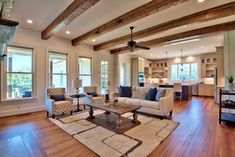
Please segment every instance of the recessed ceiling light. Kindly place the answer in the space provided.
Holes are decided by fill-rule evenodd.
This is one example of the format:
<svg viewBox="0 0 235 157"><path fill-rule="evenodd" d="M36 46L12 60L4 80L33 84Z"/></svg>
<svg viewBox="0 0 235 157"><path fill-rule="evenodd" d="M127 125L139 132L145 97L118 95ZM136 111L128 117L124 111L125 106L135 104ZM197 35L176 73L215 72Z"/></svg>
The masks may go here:
<svg viewBox="0 0 235 157"><path fill-rule="evenodd" d="M198 0L199 3L201 3L205 1L206 0Z"/></svg>
<svg viewBox="0 0 235 157"><path fill-rule="evenodd" d="M199 47L202 49L205 47L203 46Z"/></svg>
<svg viewBox="0 0 235 157"><path fill-rule="evenodd" d="M70 31L66 31L66 34L71 34L71 32Z"/></svg>
<svg viewBox="0 0 235 157"><path fill-rule="evenodd" d="M92 38L92 42L95 42L97 40L93 39Z"/></svg>
<svg viewBox="0 0 235 157"><path fill-rule="evenodd" d="M28 18L27 23L32 24L33 22L33 21L29 19Z"/></svg>

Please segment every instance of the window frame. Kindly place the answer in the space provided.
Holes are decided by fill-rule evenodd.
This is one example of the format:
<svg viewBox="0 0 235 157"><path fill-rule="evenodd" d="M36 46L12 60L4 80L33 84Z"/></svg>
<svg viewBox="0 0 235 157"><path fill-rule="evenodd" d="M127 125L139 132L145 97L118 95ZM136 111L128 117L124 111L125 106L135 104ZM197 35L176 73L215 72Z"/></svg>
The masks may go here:
<svg viewBox="0 0 235 157"><path fill-rule="evenodd" d="M32 57L31 68L31 72L7 72L7 59L4 60L1 64L1 75L2 73L1 80L1 85L2 83L1 90L1 101L13 101L22 100L35 99L36 97L37 92L36 91L36 61L35 48L33 46L23 45L14 44L12 45L10 44L6 46L8 47L12 47L24 49L28 49L32 50ZM15 74L31 74L32 76L32 96L30 97L20 98L16 98L8 99L7 96L7 89L6 91L7 85L7 75L8 73Z"/></svg>
<svg viewBox="0 0 235 157"><path fill-rule="evenodd" d="M78 72L78 77L80 80L80 76L90 76L91 78L91 80L90 78L91 82L90 86L92 86L93 82L93 58L91 57L82 56L78 56L77 67L78 67L77 74ZM83 58L90 59L91 63L90 64L90 70L91 74L90 75L88 74L80 74L80 58Z"/></svg>
<svg viewBox="0 0 235 157"><path fill-rule="evenodd" d="M171 64L171 82L172 81L183 81L181 80L179 78L179 72L180 68L179 70L181 63L176 63L175 64ZM192 72L191 74L192 70L192 67L191 69L192 65L192 64L196 64L197 66L197 70L198 76L199 74L200 73L199 69L199 65L198 62L191 62L187 63L182 63L183 64L189 64L189 79L185 80L182 80L184 81L198 81L199 80L199 76L198 77L197 80L192 80ZM173 77L172 72L173 74L173 68L172 67L173 65L177 65L177 79L175 80L172 78Z"/></svg>
<svg viewBox="0 0 235 157"><path fill-rule="evenodd" d="M47 88L53 88L51 87L50 86L50 75L60 75L65 76L63 75L67 76L66 85L67 86L65 88L67 93L69 90L69 66L68 62L69 64L69 54L65 52L62 52L57 50L53 50L49 49L48 51L47 49L47 57L46 61L47 59L46 66L47 64L46 69L47 74L46 76L46 80ZM56 73L50 73L49 66L50 68L50 53L59 54L66 55L66 74Z"/></svg>

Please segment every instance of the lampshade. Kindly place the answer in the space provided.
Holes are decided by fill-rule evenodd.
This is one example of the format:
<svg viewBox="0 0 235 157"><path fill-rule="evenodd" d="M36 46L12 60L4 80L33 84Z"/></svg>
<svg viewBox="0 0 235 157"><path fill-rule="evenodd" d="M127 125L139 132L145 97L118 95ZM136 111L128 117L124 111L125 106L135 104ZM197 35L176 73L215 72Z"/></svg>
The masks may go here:
<svg viewBox="0 0 235 157"><path fill-rule="evenodd" d="M72 86L73 84L73 88L78 89L81 87L82 87L82 80L80 79L74 79L73 82Z"/></svg>

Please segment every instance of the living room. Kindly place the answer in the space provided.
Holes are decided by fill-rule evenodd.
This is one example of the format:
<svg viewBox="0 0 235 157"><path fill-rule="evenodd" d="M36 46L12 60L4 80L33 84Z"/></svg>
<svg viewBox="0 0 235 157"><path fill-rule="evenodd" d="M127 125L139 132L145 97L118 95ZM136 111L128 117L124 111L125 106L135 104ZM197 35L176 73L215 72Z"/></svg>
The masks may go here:
<svg viewBox="0 0 235 157"><path fill-rule="evenodd" d="M1 95L0 104L0 156L6 157L21 154L21 156L105 156L155 156L234 156L234 124L227 121L234 121L234 106L224 107L221 102L233 103L234 98L225 94L233 95L234 58L235 24L235 0L145 0L141 1L77 0L53 0L49 1L25 0L0 0L0 20L1 80L0 91ZM61 96L63 100L67 100L68 107L59 107ZM61 94L54 94L54 92L64 92ZM125 108L118 108L124 104Z"/></svg>

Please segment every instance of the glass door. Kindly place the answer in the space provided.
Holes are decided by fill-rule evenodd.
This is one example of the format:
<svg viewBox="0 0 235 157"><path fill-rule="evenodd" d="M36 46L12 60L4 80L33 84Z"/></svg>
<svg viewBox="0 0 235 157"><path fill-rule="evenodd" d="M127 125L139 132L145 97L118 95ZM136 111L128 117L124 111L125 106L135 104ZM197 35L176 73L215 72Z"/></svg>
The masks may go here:
<svg viewBox="0 0 235 157"><path fill-rule="evenodd" d="M100 68L101 66L100 77L100 85L101 93L104 94L105 94L105 91L109 89L109 83L108 78L109 80L108 75L108 61L101 61Z"/></svg>

